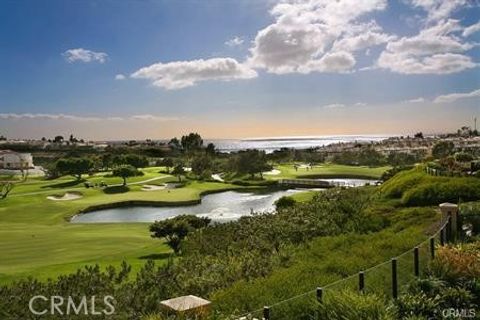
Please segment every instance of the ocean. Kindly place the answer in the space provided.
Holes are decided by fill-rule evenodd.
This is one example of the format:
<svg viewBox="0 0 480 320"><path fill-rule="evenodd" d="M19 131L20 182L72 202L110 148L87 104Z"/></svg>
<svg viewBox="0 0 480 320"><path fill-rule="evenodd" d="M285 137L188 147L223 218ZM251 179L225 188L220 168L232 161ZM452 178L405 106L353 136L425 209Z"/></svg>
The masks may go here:
<svg viewBox="0 0 480 320"><path fill-rule="evenodd" d="M254 149L263 150L269 153L282 148L301 149L305 149L319 147L342 142L373 142L380 141L392 136L393 135L339 135L333 136L301 137L262 138L244 139L215 139L209 140L207 139L203 142L206 144L211 142L214 143L217 149L223 152L231 152L248 149Z"/></svg>

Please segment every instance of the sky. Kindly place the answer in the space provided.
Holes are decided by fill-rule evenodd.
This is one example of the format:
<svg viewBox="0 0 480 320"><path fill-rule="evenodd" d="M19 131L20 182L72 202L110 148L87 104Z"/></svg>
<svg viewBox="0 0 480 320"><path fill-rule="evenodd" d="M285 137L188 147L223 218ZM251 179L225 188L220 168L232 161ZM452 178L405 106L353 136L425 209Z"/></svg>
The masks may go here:
<svg viewBox="0 0 480 320"><path fill-rule="evenodd" d="M91 140L160 139L196 132L207 138L231 138L368 134L412 134L418 131L433 133L453 131L464 125L473 126L473 118L480 115L480 3L475 0L211 0L78 1L52 0L46 1L4 0L0 2L0 134L12 138L39 138L73 134L78 137Z"/></svg>

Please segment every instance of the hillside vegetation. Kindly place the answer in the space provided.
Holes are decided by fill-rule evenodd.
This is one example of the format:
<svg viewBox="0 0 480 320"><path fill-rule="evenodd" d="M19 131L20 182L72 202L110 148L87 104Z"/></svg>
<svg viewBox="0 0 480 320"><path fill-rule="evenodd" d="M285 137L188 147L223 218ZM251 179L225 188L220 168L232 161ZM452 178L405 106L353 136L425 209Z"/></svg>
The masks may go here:
<svg viewBox="0 0 480 320"><path fill-rule="evenodd" d="M386 198L401 199L402 204L409 206L424 206L435 205L444 202L451 202L455 203L465 201L472 201L480 198L480 179L473 177L452 177L432 176L425 173L421 167L407 171L403 171L387 181L381 188L381 192Z"/></svg>

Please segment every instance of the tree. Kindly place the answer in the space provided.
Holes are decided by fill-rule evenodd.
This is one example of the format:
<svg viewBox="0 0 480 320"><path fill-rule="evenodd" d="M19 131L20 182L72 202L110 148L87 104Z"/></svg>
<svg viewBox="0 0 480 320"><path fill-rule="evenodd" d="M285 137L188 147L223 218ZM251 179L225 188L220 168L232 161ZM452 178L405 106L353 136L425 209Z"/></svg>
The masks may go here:
<svg viewBox="0 0 480 320"><path fill-rule="evenodd" d="M80 180L82 175L88 173L92 169L93 165L93 161L87 158L68 158L64 159L59 159L56 163L55 167L57 172L63 175L69 174L77 178L77 180Z"/></svg>
<svg viewBox="0 0 480 320"><path fill-rule="evenodd" d="M180 141L175 137L171 139L168 144L171 148L176 149L180 149L181 147Z"/></svg>
<svg viewBox="0 0 480 320"><path fill-rule="evenodd" d="M252 179L256 173L260 173L263 179L262 172L271 170L272 168L267 162L266 155L264 151L254 150L248 150L244 151L239 152L235 162L236 171L240 173L246 173L250 174Z"/></svg>
<svg viewBox="0 0 480 320"><path fill-rule="evenodd" d="M433 147L432 152L432 156L437 159L443 158L453 154L453 153L455 147L452 141L438 141Z"/></svg>
<svg viewBox="0 0 480 320"><path fill-rule="evenodd" d="M215 149L215 145L213 143L209 143L206 148L205 151L208 155L215 155L216 150Z"/></svg>
<svg viewBox="0 0 480 320"><path fill-rule="evenodd" d="M474 158L472 154L465 152L459 152L455 154L455 160L458 162L469 162L473 160Z"/></svg>
<svg viewBox="0 0 480 320"><path fill-rule="evenodd" d="M173 168L172 174L178 177L179 181L180 183L181 181L181 176L185 174L185 171L182 164L180 163Z"/></svg>
<svg viewBox="0 0 480 320"><path fill-rule="evenodd" d="M213 165L212 161L210 157L206 155L202 155L194 158L192 162L192 171L195 175L200 176L204 176L206 172L211 172Z"/></svg>
<svg viewBox="0 0 480 320"><path fill-rule="evenodd" d="M136 168L143 168L148 166L149 164L148 159L145 157L140 156L132 154L128 154L130 155L125 156L123 160L123 163L129 165L130 165Z"/></svg>
<svg viewBox="0 0 480 320"><path fill-rule="evenodd" d="M169 173L170 169L170 168L174 166L174 163L172 159L170 158L163 158L162 160L157 163L161 166L167 167L166 168L167 173Z"/></svg>
<svg viewBox="0 0 480 320"><path fill-rule="evenodd" d="M123 186L127 186L126 185L127 178L136 176L140 175L140 172L134 167L130 165L123 165L118 167L113 170L112 175L116 177L121 177L123 180Z"/></svg>
<svg viewBox="0 0 480 320"><path fill-rule="evenodd" d="M0 199L5 199L12 190L14 188L14 184L11 182L4 182L0 183Z"/></svg>
<svg viewBox="0 0 480 320"><path fill-rule="evenodd" d="M170 219L159 221L157 221L150 226L151 237L156 238L165 238L167 243L177 255L180 251L180 247L182 240L191 232L205 227L212 221L206 217L199 217L192 215L181 215Z"/></svg>
<svg viewBox="0 0 480 320"><path fill-rule="evenodd" d="M420 139L424 139L424 136L422 132L417 132L416 134L415 132L414 138Z"/></svg>
<svg viewBox="0 0 480 320"><path fill-rule="evenodd" d="M70 134L69 141L69 142L73 144L74 143L78 142L78 139L73 136L73 134Z"/></svg>
<svg viewBox="0 0 480 320"><path fill-rule="evenodd" d="M198 133L191 133L186 136L182 136L181 141L181 145L183 149L184 150L188 152L191 151L200 149L203 145L203 141L201 137Z"/></svg>
<svg viewBox="0 0 480 320"><path fill-rule="evenodd" d="M58 135L60 136L55 136L54 140L52 141L55 143L60 143L64 141L64 140L63 136L62 136Z"/></svg>
<svg viewBox="0 0 480 320"><path fill-rule="evenodd" d="M102 169L107 170L112 166L113 158L112 154L107 152L107 153L102 154L100 158L101 165Z"/></svg>

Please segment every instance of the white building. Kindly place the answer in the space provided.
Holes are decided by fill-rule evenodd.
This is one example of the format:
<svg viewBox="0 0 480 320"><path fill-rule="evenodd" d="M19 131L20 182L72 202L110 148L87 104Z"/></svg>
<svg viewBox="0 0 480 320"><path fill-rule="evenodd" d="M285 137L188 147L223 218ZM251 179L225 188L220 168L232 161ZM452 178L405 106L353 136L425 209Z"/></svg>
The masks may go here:
<svg viewBox="0 0 480 320"><path fill-rule="evenodd" d="M20 153L9 150L0 150L0 169L27 169L34 168L32 155L29 153Z"/></svg>

